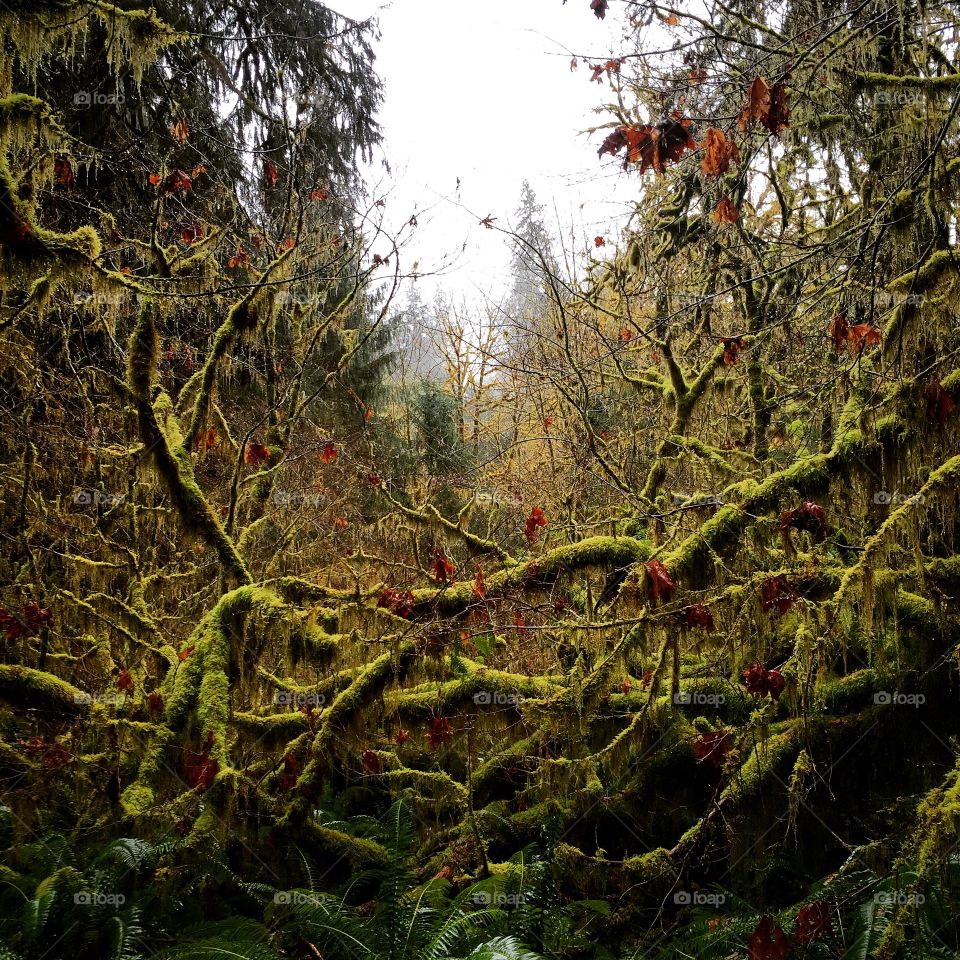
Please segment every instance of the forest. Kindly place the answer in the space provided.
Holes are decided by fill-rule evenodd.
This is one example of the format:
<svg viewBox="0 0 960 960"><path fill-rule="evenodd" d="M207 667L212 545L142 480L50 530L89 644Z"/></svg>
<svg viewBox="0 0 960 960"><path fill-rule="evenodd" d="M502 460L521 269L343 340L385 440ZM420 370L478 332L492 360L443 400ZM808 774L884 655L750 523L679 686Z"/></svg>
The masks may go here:
<svg viewBox="0 0 960 960"><path fill-rule="evenodd" d="M477 216L474 230L498 232L513 252L509 293L496 311L422 299L405 246L418 217L395 229L364 172L383 155L376 21L355 21L317 0L4 0L0 23L0 960L869 960L960 957L960 254L960 6L942 0L555 0L556 13L580 17L584 46L568 64L602 104L591 138L597 171L629 183L630 217L561 253L534 190L525 186L515 217ZM620 50L596 60L590 32L622 17ZM537 143L502 144L535 169Z"/></svg>

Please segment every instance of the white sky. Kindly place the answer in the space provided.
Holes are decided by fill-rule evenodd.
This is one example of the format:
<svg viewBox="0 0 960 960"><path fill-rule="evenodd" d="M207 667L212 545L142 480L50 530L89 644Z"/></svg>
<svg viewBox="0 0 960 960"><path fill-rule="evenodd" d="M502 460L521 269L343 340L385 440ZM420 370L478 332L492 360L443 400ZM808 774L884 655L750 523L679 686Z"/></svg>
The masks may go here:
<svg viewBox="0 0 960 960"><path fill-rule="evenodd" d="M604 134L580 135L587 128L610 119L590 111L610 98L609 86L590 82L590 71L583 65L573 73L569 66L572 53L604 60L620 49L621 25L614 3L603 22L594 17L588 0L515 0L395 0L386 6L373 0L328 0L337 11L359 20L376 14L381 29L376 68L385 84L385 101L380 115L392 176L372 171L375 196L387 195L386 226L396 230L416 209L419 225L401 263L406 270L418 259L421 272L428 272L467 243L467 249L440 278L419 280L421 295L428 301L439 286L455 299L477 300L478 291L498 298L509 284L509 250L502 234L481 227L477 220L492 214L500 227L511 223L524 177L529 180L555 234L574 227L578 248L602 234L614 241L626 202L640 188L637 179L620 172L618 163L598 161L597 150ZM455 181L462 180L458 198Z"/></svg>

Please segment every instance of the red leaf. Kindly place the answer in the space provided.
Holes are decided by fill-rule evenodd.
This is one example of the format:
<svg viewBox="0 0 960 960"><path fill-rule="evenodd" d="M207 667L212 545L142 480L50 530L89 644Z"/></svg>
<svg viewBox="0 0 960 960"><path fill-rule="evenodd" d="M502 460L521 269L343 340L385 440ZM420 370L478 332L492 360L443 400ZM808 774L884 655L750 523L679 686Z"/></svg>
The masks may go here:
<svg viewBox="0 0 960 960"><path fill-rule="evenodd" d="M41 625L48 626L52 623L52 612L47 608L43 608L35 601L26 601L23 607L23 618L28 629L33 632L37 630Z"/></svg>
<svg viewBox="0 0 960 960"><path fill-rule="evenodd" d="M382 771L381 759L375 751L368 749L363 752L361 758L364 769L369 773L373 775L379 775Z"/></svg>
<svg viewBox="0 0 960 960"><path fill-rule="evenodd" d="M739 213L736 207L729 198L724 197L718 203L712 214L712 218L715 222L723 224L732 224L737 222L739 218Z"/></svg>
<svg viewBox="0 0 960 960"><path fill-rule="evenodd" d="M548 522L543 510L540 506L533 508L530 515L525 522L525 536L528 542L532 546L538 538L539 528L546 526Z"/></svg>
<svg viewBox="0 0 960 960"><path fill-rule="evenodd" d="M175 169L167 178L162 189L169 193L175 192L178 190L189 190L192 186L192 182L190 176L185 172L179 169Z"/></svg>
<svg viewBox="0 0 960 960"><path fill-rule="evenodd" d="M797 595L788 582L785 574L781 574L764 581L761 587L761 606L764 612L770 613L774 611L777 616L782 615L789 611L797 599Z"/></svg>
<svg viewBox="0 0 960 960"><path fill-rule="evenodd" d="M272 456L270 448L260 443L248 443L245 448L244 455L244 460L247 465L258 467Z"/></svg>
<svg viewBox="0 0 960 960"><path fill-rule="evenodd" d="M478 565L476 568L476 573L473 586L473 596L482 601L487 596L487 590L482 569Z"/></svg>
<svg viewBox="0 0 960 960"><path fill-rule="evenodd" d="M336 460L338 455L336 447L333 442L326 442L325 444L320 458L322 463L329 464Z"/></svg>
<svg viewBox="0 0 960 960"><path fill-rule="evenodd" d="M374 473L367 473L367 482L371 485L377 487L381 486L383 482L381 477Z"/></svg>
<svg viewBox="0 0 960 960"><path fill-rule="evenodd" d="M648 561L644 564L648 577L647 581L649 595L654 602L658 602L661 598L665 601L669 600L676 587L665 566L661 561L655 559Z"/></svg>
<svg viewBox="0 0 960 960"><path fill-rule="evenodd" d="M153 691L147 695L147 701L148 709L153 712L161 712L164 708L164 701L162 696L158 691Z"/></svg>
<svg viewBox="0 0 960 960"><path fill-rule="evenodd" d="M629 678L625 678L622 682L620 686L621 691L623 695L629 694L633 686L632 682Z"/></svg>
<svg viewBox="0 0 960 960"><path fill-rule="evenodd" d="M263 177L265 185L268 189L276 186L279 180L279 174L276 165L273 161L268 159L264 161L263 172Z"/></svg>
<svg viewBox="0 0 960 960"><path fill-rule="evenodd" d="M436 749L437 747L450 741L452 737L452 728L448 719L444 717L436 717L432 719L430 728L427 737L431 749Z"/></svg>
<svg viewBox="0 0 960 960"><path fill-rule="evenodd" d="M452 584L455 579L456 568L452 561L446 556L445 551L441 548L437 548L434 553L432 568L432 572L435 580L442 584Z"/></svg>
<svg viewBox="0 0 960 960"><path fill-rule="evenodd" d="M760 698L770 695L772 700L778 701L786 685L785 679L777 669L767 670L760 664L755 664L743 672L742 676L748 692L754 696Z"/></svg>
<svg viewBox="0 0 960 960"><path fill-rule="evenodd" d="M641 678L641 688L645 690L649 688L652 683L654 672L653 668L646 668Z"/></svg>
<svg viewBox="0 0 960 960"><path fill-rule="evenodd" d="M627 139L624 131L626 128L621 126L617 128L605 138L598 151L598 156L602 158L605 154L616 155L627 145Z"/></svg>
<svg viewBox="0 0 960 960"><path fill-rule="evenodd" d="M705 152L701 162L703 172L710 176L719 177L727 172L732 162L739 162L740 158L739 149L735 141L727 139L723 131L710 126L705 132L702 143Z"/></svg>
<svg viewBox="0 0 960 960"><path fill-rule="evenodd" d="M834 316L829 327L829 334L833 339L835 352L840 352L846 344L849 336L849 327L847 319L846 311L842 311Z"/></svg>
<svg viewBox="0 0 960 960"><path fill-rule="evenodd" d="M950 394L942 385L939 380L935 379L924 388L923 395L927 402L927 415L929 419L936 420L942 428L955 408L955 403Z"/></svg>
<svg viewBox="0 0 960 960"><path fill-rule="evenodd" d="M683 623L688 626L696 626L704 629L709 633L715 629L713 616L707 606L702 603L698 603L684 608L680 612Z"/></svg>
<svg viewBox="0 0 960 960"><path fill-rule="evenodd" d="M69 159L62 157L57 157L54 162L54 176L58 185L69 186L74 183L75 177Z"/></svg>
<svg viewBox="0 0 960 960"><path fill-rule="evenodd" d="M180 662L184 662L188 659L195 649L195 645L190 645L183 648L178 654L178 659Z"/></svg>
<svg viewBox="0 0 960 960"><path fill-rule="evenodd" d="M762 918L753 932L748 938L748 952L749 960L784 960L793 950L793 943L780 927L775 926L771 917L767 915Z"/></svg>
<svg viewBox="0 0 960 960"><path fill-rule="evenodd" d="M514 627L518 637L525 637L527 632L523 615L519 611L514 614Z"/></svg>
<svg viewBox="0 0 960 960"><path fill-rule="evenodd" d="M288 753L284 758L284 772L281 777L280 782L280 786L283 791L288 792L295 788L299 776L300 766L296 756L292 753Z"/></svg>
<svg viewBox="0 0 960 960"><path fill-rule="evenodd" d="M595 247L599 248L605 246L606 241L604 237L599 235L594 238Z"/></svg>
<svg viewBox="0 0 960 960"><path fill-rule="evenodd" d="M228 262L228 267L233 268L249 265L249 255L245 250L241 243L237 248L235 253Z"/></svg>
<svg viewBox="0 0 960 960"><path fill-rule="evenodd" d="M325 188L321 187L311 191L309 199L312 201L325 201L330 197L328 192Z"/></svg>
<svg viewBox="0 0 960 960"><path fill-rule="evenodd" d="M218 760L210 758L209 753L212 746L212 734L208 734L207 741L204 747L197 751L189 747L184 747L184 761L183 768L184 778L189 786L202 792L212 786L219 769Z"/></svg>
<svg viewBox="0 0 960 960"><path fill-rule="evenodd" d="M202 454L219 445L220 439L215 428L209 428L202 434L198 434L195 440L195 445Z"/></svg>
<svg viewBox="0 0 960 960"><path fill-rule="evenodd" d="M608 0L591 0L590 8L598 19L604 19L608 9Z"/></svg>
<svg viewBox="0 0 960 960"><path fill-rule="evenodd" d="M549 431L556 419L552 416L549 416L543 419L543 427L545 431Z"/></svg>
<svg viewBox="0 0 960 960"><path fill-rule="evenodd" d="M771 89L762 77L756 76L747 91L747 103L739 119L740 128L745 131L750 129L757 120L772 133L777 134L788 125L790 110L787 100L788 91L784 83L778 81Z"/></svg>
<svg viewBox="0 0 960 960"><path fill-rule="evenodd" d="M847 342L850 352L859 354L867 346L875 345L881 342L882 335L880 330L872 324L866 323L862 323L850 327L847 336Z"/></svg>
<svg viewBox="0 0 960 960"><path fill-rule="evenodd" d="M820 900L803 906L797 916L795 932L795 939L797 943L802 945L818 939L832 931L832 908L826 901Z"/></svg>
<svg viewBox="0 0 960 960"><path fill-rule="evenodd" d="M720 341L724 348L723 359L726 366L733 365L737 363L740 353L744 346L743 340L742 336L729 338L721 337Z"/></svg>
<svg viewBox="0 0 960 960"><path fill-rule="evenodd" d="M396 744L399 746L403 746L410 737L410 732L402 728L399 728L394 739Z"/></svg>
<svg viewBox="0 0 960 960"><path fill-rule="evenodd" d="M123 669L117 677L116 682L117 689L124 692L132 692L134 688L134 681L130 672L128 669Z"/></svg>
<svg viewBox="0 0 960 960"><path fill-rule="evenodd" d="M377 604L379 608L383 608L404 619L410 619L414 610L415 602L414 595L409 591L398 591L391 588L385 588L381 593Z"/></svg>
<svg viewBox="0 0 960 960"><path fill-rule="evenodd" d="M800 530L809 532L816 535L821 533L825 527L825 511L823 507L813 502L805 501L798 507L792 510L785 511L781 516L779 522L779 529L784 532L791 527Z"/></svg>
<svg viewBox="0 0 960 960"><path fill-rule="evenodd" d="M631 341L633 337L633 333L630 328L624 325L620 327L619 332L619 336L622 342L627 342Z"/></svg>
<svg viewBox="0 0 960 960"><path fill-rule="evenodd" d="M720 768L723 764L725 755L730 752L731 746L730 739L724 731L714 731L701 734L693 743L693 752L698 762L705 762Z"/></svg>

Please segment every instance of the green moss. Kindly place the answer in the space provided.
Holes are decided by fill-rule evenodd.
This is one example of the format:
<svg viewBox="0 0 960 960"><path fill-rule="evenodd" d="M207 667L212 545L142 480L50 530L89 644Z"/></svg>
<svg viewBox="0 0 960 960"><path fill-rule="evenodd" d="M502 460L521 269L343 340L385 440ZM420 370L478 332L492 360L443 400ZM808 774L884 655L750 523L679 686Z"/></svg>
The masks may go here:
<svg viewBox="0 0 960 960"><path fill-rule="evenodd" d="M0 664L0 698L18 706L53 708L71 715L83 715L90 711L92 698L86 693L50 673L18 665Z"/></svg>

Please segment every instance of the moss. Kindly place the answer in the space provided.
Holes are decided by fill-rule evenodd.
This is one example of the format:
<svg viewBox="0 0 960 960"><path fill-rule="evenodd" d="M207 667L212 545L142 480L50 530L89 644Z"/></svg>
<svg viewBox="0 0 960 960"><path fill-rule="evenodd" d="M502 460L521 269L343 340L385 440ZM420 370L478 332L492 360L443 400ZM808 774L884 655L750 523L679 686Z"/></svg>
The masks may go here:
<svg viewBox="0 0 960 960"><path fill-rule="evenodd" d="M871 705L873 701L873 695L881 686L881 682L875 670L866 668L839 678L834 678L824 681L819 690L819 699L825 711L830 714L845 714L858 711Z"/></svg>
<svg viewBox="0 0 960 960"><path fill-rule="evenodd" d="M355 870L385 867L390 858L383 846L371 840L352 836L318 824L311 819L307 819L298 830L296 838L298 842L307 841L315 854L321 854L331 867L338 861L345 861Z"/></svg>
<svg viewBox="0 0 960 960"><path fill-rule="evenodd" d="M786 768L793 765L800 748L795 727L792 721L780 732L774 734L754 748L734 778L721 794L721 802L728 802L736 806L759 797L771 778L779 785L783 785L787 777Z"/></svg>
<svg viewBox="0 0 960 960"><path fill-rule="evenodd" d="M52 674L31 668L16 665L0 664L0 698L17 705L31 707L53 708L72 715L84 715L90 711L92 699L88 694Z"/></svg>

